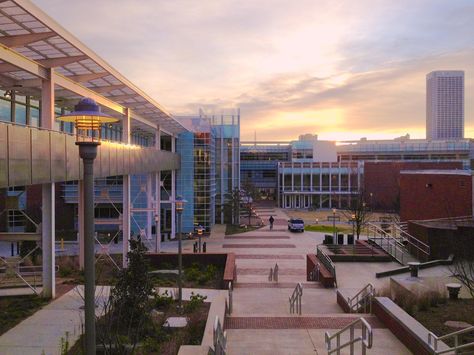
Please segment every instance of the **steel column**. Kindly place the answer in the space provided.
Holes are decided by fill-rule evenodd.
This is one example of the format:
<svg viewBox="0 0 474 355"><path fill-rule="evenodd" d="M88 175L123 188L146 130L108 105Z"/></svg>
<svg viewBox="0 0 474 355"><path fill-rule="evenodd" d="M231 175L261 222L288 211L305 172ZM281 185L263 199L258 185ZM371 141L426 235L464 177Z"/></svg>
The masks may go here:
<svg viewBox="0 0 474 355"><path fill-rule="evenodd" d="M131 194L130 191L130 175L123 175L122 205L122 232L123 238L122 253L122 263L124 268L128 266L127 255L130 249L129 241L131 232L130 219L131 218L130 211ZM129 144L131 143L131 110L126 108L125 116L122 121L122 127L123 131L122 135L122 139L124 143Z"/></svg>
<svg viewBox="0 0 474 355"><path fill-rule="evenodd" d="M42 257L43 279L43 297L48 298L55 298L55 187L54 183L42 185Z"/></svg>
<svg viewBox="0 0 474 355"><path fill-rule="evenodd" d="M152 236L152 226L154 222L153 197L154 196L153 191L153 182L155 174L156 173L149 173L145 176L147 177L146 186L147 211L146 213L147 217L146 234L146 239L151 240Z"/></svg>
<svg viewBox="0 0 474 355"><path fill-rule="evenodd" d="M43 278L43 296L47 298L55 298L55 187L54 183L42 184L42 256ZM52 130L54 127L54 105L55 103L54 82L51 69L45 69L45 79L41 81L42 85L41 96L41 119L40 123L41 127ZM50 142L49 151L51 155L51 146L52 142Z"/></svg>
<svg viewBox="0 0 474 355"><path fill-rule="evenodd" d="M129 243L131 232L131 222L130 224L131 216L131 212L130 203L131 199L130 184L130 175L123 175L123 185L122 208L122 220L123 248L123 266L125 269L128 265L127 255L130 250L130 243Z"/></svg>
<svg viewBox="0 0 474 355"><path fill-rule="evenodd" d="M171 237L173 240L176 236L176 205L174 201L176 200L176 171L172 169L171 174L172 183L171 190Z"/></svg>

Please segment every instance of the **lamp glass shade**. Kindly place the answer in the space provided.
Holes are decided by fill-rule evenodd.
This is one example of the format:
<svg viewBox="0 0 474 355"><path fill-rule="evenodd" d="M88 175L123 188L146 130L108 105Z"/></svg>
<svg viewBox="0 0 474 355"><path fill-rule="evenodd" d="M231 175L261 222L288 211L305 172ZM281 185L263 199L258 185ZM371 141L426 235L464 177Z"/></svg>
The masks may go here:
<svg viewBox="0 0 474 355"><path fill-rule="evenodd" d="M118 119L107 114L101 112L100 106L91 98L82 98L74 108L74 111L62 115L57 118L60 121L74 123L76 128L77 140L88 140L88 139L92 141L100 139L101 128L103 124L111 123L119 121Z"/></svg>
<svg viewBox="0 0 474 355"><path fill-rule="evenodd" d="M187 201L182 198L181 196L177 196L175 200L175 204L176 212L178 213L182 213L183 209L184 209L184 205Z"/></svg>

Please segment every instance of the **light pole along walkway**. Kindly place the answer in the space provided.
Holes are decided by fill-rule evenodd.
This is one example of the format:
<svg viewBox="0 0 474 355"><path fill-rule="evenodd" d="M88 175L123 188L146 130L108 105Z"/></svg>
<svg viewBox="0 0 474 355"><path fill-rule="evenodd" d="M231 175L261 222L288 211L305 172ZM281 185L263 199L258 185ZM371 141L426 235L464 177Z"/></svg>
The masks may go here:
<svg viewBox="0 0 474 355"><path fill-rule="evenodd" d="M236 253L237 281L234 286L232 315L226 319L225 326L228 338L228 354L325 354L324 333L327 329L333 333L362 315L344 314L336 302L335 289L325 289L319 283L306 281L306 254L315 250L315 245L321 243L324 236L318 233L291 233L287 231L287 216L282 209L268 207L263 207L256 210L266 224L271 214L275 220L273 231L266 226L258 230L230 236L219 235L210 245L213 251L219 250ZM409 354L410 352L373 315L364 315L374 329L374 348L368 353L377 354ZM298 281L303 284L302 315L290 314L289 299ZM278 283L268 281L269 269L278 264L279 272Z"/></svg>

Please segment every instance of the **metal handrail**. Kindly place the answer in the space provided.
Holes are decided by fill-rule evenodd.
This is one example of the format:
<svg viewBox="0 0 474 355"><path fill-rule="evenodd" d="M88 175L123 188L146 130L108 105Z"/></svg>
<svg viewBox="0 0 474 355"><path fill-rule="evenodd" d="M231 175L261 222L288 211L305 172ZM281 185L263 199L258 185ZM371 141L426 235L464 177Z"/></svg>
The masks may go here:
<svg viewBox="0 0 474 355"><path fill-rule="evenodd" d="M372 228L374 235L373 237L370 237L370 233L368 233L369 237L369 241L371 239L375 241L378 239L380 240L380 247L393 257L400 263L404 266L404 254L406 251L402 249L403 243L398 240L392 236L376 225L369 222L366 224L368 228ZM387 244L384 246L383 240ZM374 234L378 233L378 235ZM396 252L399 251L399 253Z"/></svg>
<svg viewBox="0 0 474 355"><path fill-rule="evenodd" d="M435 354L442 354L455 351L453 352L456 354L460 353L457 351L469 348L474 348L474 342L469 343L460 345L460 335L471 332L474 332L474 326L472 326L467 328L457 331L438 337L434 333L430 332L428 334L428 344L432 350L433 349ZM449 339L450 338L454 338L454 346L447 349L441 350L438 351L438 341L443 340Z"/></svg>
<svg viewBox="0 0 474 355"><path fill-rule="evenodd" d="M213 336L214 354L217 355L225 355L226 353L226 348L227 338L226 333L223 329L218 316L216 316L215 319L213 331Z"/></svg>
<svg viewBox="0 0 474 355"><path fill-rule="evenodd" d="M334 264L327 254L326 255L318 245L317 247L317 256L318 258L328 270L334 278L334 282L337 288L336 269L336 268Z"/></svg>
<svg viewBox="0 0 474 355"><path fill-rule="evenodd" d="M368 322L362 317L361 317L340 330L331 336L326 330L325 335L325 340L326 348L328 351L328 355L336 352L339 355L340 355L342 349L350 345L350 355L354 354L354 344L360 341L362 345L362 355L366 355L366 349L371 349L373 342L373 334L372 329ZM350 340L342 344L341 343L341 335L349 329L350 335ZM362 329L361 336L357 337L354 335L356 327L359 323L362 325ZM336 337L336 347L332 349L332 340Z"/></svg>
<svg viewBox="0 0 474 355"><path fill-rule="evenodd" d="M395 224L393 226L395 230L394 229L394 233L399 232L402 239L403 240L417 249L417 251L420 251L428 256L430 255L430 246L427 244L421 241L404 230L399 225Z"/></svg>
<svg viewBox="0 0 474 355"><path fill-rule="evenodd" d="M290 308L290 313L292 314L296 312L300 315L302 314L302 303L303 287L301 283L298 283L295 288L293 292L291 297L289 298Z"/></svg>
<svg viewBox="0 0 474 355"><path fill-rule="evenodd" d="M319 281L320 277L320 265L321 264L317 263L316 264L312 271L310 272L309 277L311 281Z"/></svg>
<svg viewBox="0 0 474 355"><path fill-rule="evenodd" d="M368 313L372 313L372 299L375 294L375 287L370 283L363 288L354 296L352 298L348 297L347 302L351 313L358 312L362 305L367 314L367 305L369 306L369 311ZM363 301L368 299L368 303L361 304Z"/></svg>
<svg viewBox="0 0 474 355"><path fill-rule="evenodd" d="M228 307L228 314L230 315L232 313L233 307L233 291L232 282L229 282L228 285L228 298L229 302Z"/></svg>

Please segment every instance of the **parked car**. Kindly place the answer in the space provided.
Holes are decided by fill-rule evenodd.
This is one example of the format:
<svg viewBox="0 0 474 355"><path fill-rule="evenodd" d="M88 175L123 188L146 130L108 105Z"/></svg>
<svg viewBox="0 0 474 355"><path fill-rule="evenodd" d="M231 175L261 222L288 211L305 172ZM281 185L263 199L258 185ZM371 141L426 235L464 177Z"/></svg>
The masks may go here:
<svg viewBox="0 0 474 355"><path fill-rule="evenodd" d="M299 231L304 232L304 221L301 219L297 218L293 218L289 220L288 221L288 230L293 231Z"/></svg>

